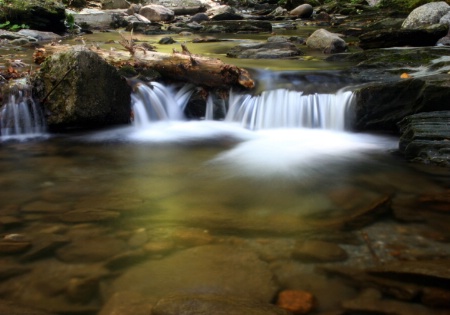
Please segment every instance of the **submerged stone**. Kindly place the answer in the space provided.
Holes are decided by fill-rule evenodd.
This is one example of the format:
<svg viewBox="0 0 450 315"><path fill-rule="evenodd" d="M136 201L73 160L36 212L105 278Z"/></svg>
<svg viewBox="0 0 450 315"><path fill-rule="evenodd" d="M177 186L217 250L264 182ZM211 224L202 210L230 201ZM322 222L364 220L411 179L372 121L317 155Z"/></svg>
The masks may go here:
<svg viewBox="0 0 450 315"><path fill-rule="evenodd" d="M176 295L171 297L167 297L159 300L152 310L152 314L157 315L177 315L181 314L188 315L209 314L216 315L240 315L244 314L249 315L288 315L288 313L280 308L268 303L263 303L249 299L234 297L226 297L218 295Z"/></svg>
<svg viewBox="0 0 450 315"><path fill-rule="evenodd" d="M300 261L313 263L316 262L320 263L323 262L329 262L342 261L348 258L346 251L342 249L339 245L333 243L321 241L310 240L306 241L298 242L295 247L292 254L293 258Z"/></svg>
<svg viewBox="0 0 450 315"><path fill-rule="evenodd" d="M175 253L159 260L150 260L128 269L109 286L108 297L119 291L135 292L144 295L150 303L171 295L184 294L191 295L204 294L219 295L225 298L232 297L247 298L255 301L270 302L275 294L276 287L267 264L259 259L254 253L245 248L222 245L206 245L192 248Z"/></svg>

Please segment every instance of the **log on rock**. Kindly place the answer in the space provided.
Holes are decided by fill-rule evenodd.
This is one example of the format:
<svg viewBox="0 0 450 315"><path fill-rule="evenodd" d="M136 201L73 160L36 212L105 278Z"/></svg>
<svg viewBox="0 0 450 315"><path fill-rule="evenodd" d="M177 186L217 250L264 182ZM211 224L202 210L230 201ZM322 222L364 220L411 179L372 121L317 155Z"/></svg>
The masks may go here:
<svg viewBox="0 0 450 315"><path fill-rule="evenodd" d="M143 67L157 71L164 79L182 81L212 88L224 88L239 87L249 89L254 87L255 83L247 70L230 64L227 64L216 58L211 58L190 53L186 47L182 44L182 52L165 53L150 51L140 47L127 47L128 51L124 50L108 50L95 47L90 47L90 49L108 62L114 66L118 67L126 63L139 67ZM47 56L72 49L70 45L45 45L45 56Z"/></svg>
<svg viewBox="0 0 450 315"><path fill-rule="evenodd" d="M165 53L136 49L133 55L127 52L121 51L110 51L99 49L92 49L97 53L111 63L116 65L125 60L128 53L128 61L133 64L150 68L161 74L163 78L188 82L199 85L215 88L219 88L242 87L248 89L254 88L255 84L247 70L236 66L224 63L220 59L191 54L183 44L182 47L182 52Z"/></svg>

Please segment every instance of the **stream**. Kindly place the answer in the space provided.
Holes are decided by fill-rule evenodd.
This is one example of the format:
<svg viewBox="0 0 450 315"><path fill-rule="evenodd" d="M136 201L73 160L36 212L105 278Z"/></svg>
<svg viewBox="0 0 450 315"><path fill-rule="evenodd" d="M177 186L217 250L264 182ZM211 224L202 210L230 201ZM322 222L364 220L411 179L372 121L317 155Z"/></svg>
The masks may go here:
<svg viewBox="0 0 450 315"><path fill-rule="evenodd" d="M288 125L284 122L273 124L275 113L251 126L227 119L188 121L182 118L152 121L143 124L86 133L47 134L32 138L6 139L0 142L0 222L2 230L0 244L0 298L31 308L57 314L102 314L142 314L164 298L176 296L190 297L219 296L227 301L242 298L268 304L274 301L278 292L289 289L307 291L313 294L316 302L311 315L342 310L342 302L356 298L365 285L354 285L324 268L349 268L356 271L400 261L443 260L448 262L450 251L449 223L444 214L450 187L450 177L447 169L406 163L396 152L399 139L393 136L354 133L341 126L329 128L312 124ZM346 99L335 97L337 90L349 84L346 78L339 78L339 71L349 65L330 66L320 55L312 53L297 60L236 60L223 57L226 49L249 36L241 35L221 43L189 44L192 52L217 57L236 65L250 68L262 78L260 87L264 90L294 86L301 91L301 84L276 79L291 71L320 76L312 88L328 87L316 100L329 93L332 105L341 105ZM419 305L416 298L405 298L401 303L402 314L443 314L443 309ZM118 44L104 40L119 37L111 32L83 36L85 44L100 43L105 48L118 49ZM273 103L287 103L286 91L267 98L266 109ZM334 112L329 115L329 120L346 119ZM162 51L171 51L175 45L157 46ZM145 37L154 45L161 36ZM391 301L398 297L387 292L384 299ZM423 286L435 287L432 279ZM181 36L173 36L179 43L185 39ZM380 284L387 290L393 284Z"/></svg>

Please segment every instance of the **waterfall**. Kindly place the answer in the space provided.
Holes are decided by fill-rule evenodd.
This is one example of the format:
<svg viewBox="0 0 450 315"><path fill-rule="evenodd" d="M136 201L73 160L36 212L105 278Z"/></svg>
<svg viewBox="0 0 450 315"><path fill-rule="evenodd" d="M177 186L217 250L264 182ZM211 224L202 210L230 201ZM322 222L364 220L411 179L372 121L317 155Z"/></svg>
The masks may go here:
<svg viewBox="0 0 450 315"><path fill-rule="evenodd" d="M318 94L304 95L300 92L283 89L276 89L278 90L264 91L259 96L241 95L230 94L229 109L225 119L227 121L239 122L246 128L253 130L279 128L312 128L336 130L345 130L351 116L350 109L353 97L353 93L349 91L344 92L340 91L335 94Z"/></svg>
<svg viewBox="0 0 450 315"><path fill-rule="evenodd" d="M183 120L185 119L184 112L186 106L194 90L193 86L188 84L184 86L176 93L174 88L165 86L157 82L152 82L148 85L140 82L133 86L134 90L131 96L133 112L134 114L134 122L137 127L145 127L156 121Z"/></svg>
<svg viewBox="0 0 450 315"><path fill-rule="evenodd" d="M19 83L10 88L6 101L0 109L0 135L3 137L13 137L17 136L22 137L41 135L45 132L46 127L44 115L40 107L33 99L31 95L31 87L26 84Z"/></svg>
<svg viewBox="0 0 450 315"><path fill-rule="evenodd" d="M249 94L238 94L231 92L227 104L221 103L220 111L225 111L225 121L240 124L247 129L254 130L280 128L311 128L335 130L346 130L351 116L351 106L353 98L353 93L349 91L340 91L334 94L313 94L305 95L301 92L284 89L278 89L263 92L255 97ZM144 127L156 121L174 121L184 120L184 110L194 90L193 85L186 85L177 92L173 87L169 87L152 81L149 86L143 83L136 83L132 97L135 126ZM213 97L209 96L206 101L205 114L205 120L211 120L215 118L215 105Z"/></svg>

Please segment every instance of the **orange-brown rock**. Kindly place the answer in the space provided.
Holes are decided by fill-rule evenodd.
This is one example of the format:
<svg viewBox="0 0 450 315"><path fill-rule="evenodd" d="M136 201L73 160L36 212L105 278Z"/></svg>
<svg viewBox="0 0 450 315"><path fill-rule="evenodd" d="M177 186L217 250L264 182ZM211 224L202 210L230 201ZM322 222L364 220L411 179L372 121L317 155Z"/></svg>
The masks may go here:
<svg viewBox="0 0 450 315"><path fill-rule="evenodd" d="M315 305L315 301L314 296L310 293L306 291L298 290L284 290L279 293L277 301L277 306L293 313L294 314L307 314L313 310Z"/></svg>

